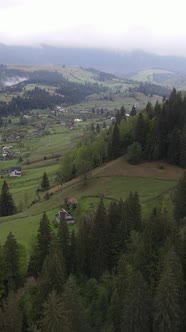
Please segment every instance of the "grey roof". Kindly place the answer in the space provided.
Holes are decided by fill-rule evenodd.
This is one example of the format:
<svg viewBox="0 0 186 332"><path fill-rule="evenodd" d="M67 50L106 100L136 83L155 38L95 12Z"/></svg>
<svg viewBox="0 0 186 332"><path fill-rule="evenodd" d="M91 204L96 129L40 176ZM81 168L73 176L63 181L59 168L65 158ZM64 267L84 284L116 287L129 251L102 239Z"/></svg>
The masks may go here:
<svg viewBox="0 0 186 332"><path fill-rule="evenodd" d="M9 171L10 172L14 172L15 170L19 172L23 171L22 170L21 167L17 166L15 167L11 167Z"/></svg>

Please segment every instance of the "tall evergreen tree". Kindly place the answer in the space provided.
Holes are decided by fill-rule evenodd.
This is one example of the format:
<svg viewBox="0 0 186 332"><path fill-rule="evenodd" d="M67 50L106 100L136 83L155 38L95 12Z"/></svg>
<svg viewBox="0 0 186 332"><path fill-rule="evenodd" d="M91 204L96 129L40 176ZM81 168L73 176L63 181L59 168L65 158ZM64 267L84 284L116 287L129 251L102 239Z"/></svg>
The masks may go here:
<svg viewBox="0 0 186 332"><path fill-rule="evenodd" d="M110 158L113 159L118 158L120 155L120 143L121 145L120 140L120 136L119 129L117 124L115 124L113 130L111 141L111 145Z"/></svg>
<svg viewBox="0 0 186 332"><path fill-rule="evenodd" d="M116 332L122 332L121 323L122 323L123 309L123 300L125 296L126 292L129 275L131 270L131 266L129 265L127 261L126 256L122 255L119 261L118 266L118 275L117 273L115 280L114 278L113 290L111 300L111 305L110 309L113 326L113 331Z"/></svg>
<svg viewBox="0 0 186 332"><path fill-rule="evenodd" d="M134 105L133 104L131 111L130 112L130 116L135 116L137 112L136 110L136 106Z"/></svg>
<svg viewBox="0 0 186 332"><path fill-rule="evenodd" d="M111 273L114 268L116 268L120 254L120 231L121 213L120 215L121 210L116 202L114 202L110 204L108 212L108 223L107 227L108 231L107 239L108 257L108 268Z"/></svg>
<svg viewBox="0 0 186 332"><path fill-rule="evenodd" d="M175 147L175 150L179 149L180 146L180 166L184 168L186 168L186 125L185 125L182 131L181 136L180 142L179 146Z"/></svg>
<svg viewBox="0 0 186 332"><path fill-rule="evenodd" d="M19 280L19 275L20 259L19 255L18 244L13 234L10 232L3 247L4 268L4 279L7 281L8 285L8 290L14 289L18 286Z"/></svg>
<svg viewBox="0 0 186 332"><path fill-rule="evenodd" d="M179 180L175 194L175 203L174 214L177 221L178 223L182 218L186 217L186 173L185 171L183 177Z"/></svg>
<svg viewBox="0 0 186 332"><path fill-rule="evenodd" d="M123 105L120 110L121 111L117 111L116 116L116 123L119 125L122 120L126 120L126 111Z"/></svg>
<svg viewBox="0 0 186 332"><path fill-rule="evenodd" d="M23 316L21 310L20 306L19 308L18 300L16 296L12 294L10 294L8 298L1 303L0 314L0 331L5 332L18 332L22 331L22 324Z"/></svg>
<svg viewBox="0 0 186 332"><path fill-rule="evenodd" d="M49 253L50 244L52 237L52 233L48 218L45 212L44 212L42 217L40 223L37 235L37 240L36 245L30 258L29 267L28 266L29 273L33 274L36 276L41 272L44 261L46 257Z"/></svg>
<svg viewBox="0 0 186 332"><path fill-rule="evenodd" d="M94 218L94 213L93 215L92 213L85 216L84 215L80 221L79 228L79 230L77 239L78 259L78 272L87 276L90 277L92 276L94 268L93 261L93 254L94 256L93 249L93 238Z"/></svg>
<svg viewBox="0 0 186 332"><path fill-rule="evenodd" d="M80 293L80 291L76 283L75 279L71 276L70 276L65 285L63 295L62 295L65 307L69 313L69 317L72 327L72 331L81 332L87 332L89 331L89 327L87 323L87 320L86 309L83 303Z"/></svg>
<svg viewBox="0 0 186 332"><path fill-rule="evenodd" d="M130 192L125 202L125 210L124 208L125 217L128 221L128 223L130 231L133 230L139 231L142 229L141 218L141 206L139 200L139 196L137 192Z"/></svg>
<svg viewBox="0 0 186 332"><path fill-rule="evenodd" d="M180 132L177 128L174 128L172 132L170 133L169 142L169 148L167 154L167 160L171 163L178 165L180 164L180 159L181 155L180 148L180 141L181 137ZM186 149L186 144L185 146ZM184 142L186 143L186 141Z"/></svg>
<svg viewBox="0 0 186 332"><path fill-rule="evenodd" d="M125 294L123 299L122 312L122 331L133 332L150 332L150 298L147 284L143 278L142 274L137 271L132 271L129 278Z"/></svg>
<svg viewBox="0 0 186 332"><path fill-rule="evenodd" d="M45 190L49 189L50 186L47 174L45 173L47 172L44 172L41 183L41 187L44 191Z"/></svg>
<svg viewBox="0 0 186 332"><path fill-rule="evenodd" d="M92 264L93 272L93 276L98 277L107 269L108 254L107 243L108 230L107 229L107 215L103 200L101 200L95 214L94 223L92 233L92 251L93 259Z"/></svg>
<svg viewBox="0 0 186 332"><path fill-rule="evenodd" d="M145 110L148 115L149 119L152 119L154 115L154 110L152 105L151 102L148 102L146 106Z"/></svg>
<svg viewBox="0 0 186 332"><path fill-rule="evenodd" d="M57 241L58 240L54 237L50 246L49 254L46 257L43 266L40 279L40 293L45 295L43 296L45 296L49 294L52 290L55 290L58 294L62 292L63 288L66 278L66 270L63 255L61 250Z"/></svg>
<svg viewBox="0 0 186 332"><path fill-rule="evenodd" d="M58 231L58 235L57 235L59 246L61 250L63 255L66 268L66 272L69 273L70 271L70 261L69 256L70 252L70 242L69 231L67 223L64 217L62 217L59 224Z"/></svg>
<svg viewBox="0 0 186 332"><path fill-rule="evenodd" d="M154 307L154 331L165 332L173 332L182 331L183 321L183 314L182 310L183 304L183 281L182 270L180 262L178 257L175 252L173 248L170 249L165 256L163 268L160 277L155 296Z"/></svg>
<svg viewBox="0 0 186 332"><path fill-rule="evenodd" d="M146 140L147 129L147 125L142 114L143 113L140 113L137 119L137 121L135 131L135 141L139 143L141 146L143 150L145 148Z"/></svg>
<svg viewBox="0 0 186 332"><path fill-rule="evenodd" d="M44 332L58 332L56 331L65 332L70 332L72 331L70 321L68 316L68 312L65 307L62 298L58 296L56 292L52 291L49 295L47 300L44 304L43 306L42 317L40 321L41 331Z"/></svg>
<svg viewBox="0 0 186 332"><path fill-rule="evenodd" d="M0 200L0 214L1 216L5 216L12 215L12 214L16 213L16 209L12 196L9 191L8 186L6 181L4 181L1 191Z"/></svg>
<svg viewBox="0 0 186 332"><path fill-rule="evenodd" d="M74 230L73 230L70 236L70 240L69 253L69 271L71 274L75 274L77 271L78 258L77 255L77 240Z"/></svg>

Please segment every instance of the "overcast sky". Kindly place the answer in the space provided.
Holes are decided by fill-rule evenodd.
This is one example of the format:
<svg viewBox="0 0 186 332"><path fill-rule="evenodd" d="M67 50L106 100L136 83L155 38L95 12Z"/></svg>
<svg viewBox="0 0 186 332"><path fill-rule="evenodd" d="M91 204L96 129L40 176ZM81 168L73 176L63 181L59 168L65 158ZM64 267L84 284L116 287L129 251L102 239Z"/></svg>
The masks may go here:
<svg viewBox="0 0 186 332"><path fill-rule="evenodd" d="M8 44L19 44L36 45L44 43L56 45L78 46L110 48L126 50L137 49L142 49L162 54L182 55L186 56L186 0L180 0L175 1L169 0L97 0L32 0L0 0L0 42Z"/></svg>

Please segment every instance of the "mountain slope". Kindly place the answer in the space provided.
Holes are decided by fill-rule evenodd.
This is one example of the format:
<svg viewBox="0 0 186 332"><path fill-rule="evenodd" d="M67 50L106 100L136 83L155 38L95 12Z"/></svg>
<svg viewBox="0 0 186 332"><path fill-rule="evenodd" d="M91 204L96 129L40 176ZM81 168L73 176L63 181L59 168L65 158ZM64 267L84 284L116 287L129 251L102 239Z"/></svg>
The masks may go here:
<svg viewBox="0 0 186 332"><path fill-rule="evenodd" d="M31 64L54 65L63 65L82 66L87 68L90 67L122 76L137 72L143 70L155 68L178 72L182 73L186 73L186 57L166 56L162 56L155 54L146 53L142 51L127 52L118 52L111 50L80 48L55 47L44 45L40 47L18 46L11 46L0 44L0 63L7 64Z"/></svg>

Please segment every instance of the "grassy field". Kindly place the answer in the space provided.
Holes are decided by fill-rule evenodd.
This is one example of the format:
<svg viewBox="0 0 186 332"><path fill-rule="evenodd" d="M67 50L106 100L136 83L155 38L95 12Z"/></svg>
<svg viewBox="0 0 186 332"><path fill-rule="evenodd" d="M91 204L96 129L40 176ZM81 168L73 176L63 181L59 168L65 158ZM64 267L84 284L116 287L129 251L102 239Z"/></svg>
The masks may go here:
<svg viewBox="0 0 186 332"><path fill-rule="evenodd" d="M165 70L159 69L149 69L151 70L147 70L141 71L132 76L131 79L142 82L146 82L147 81L153 83L155 83L153 77L154 74L173 74L173 72Z"/></svg>
<svg viewBox="0 0 186 332"><path fill-rule="evenodd" d="M11 231L15 234L18 241L23 243L29 251L36 233L38 225L43 212L46 211L52 226L54 223L56 212L62 207L65 197L75 197L78 201L78 208L72 212L77 221L75 227L77 230L79 218L85 213L89 211L95 210L100 199L102 197L106 206L113 200L125 199L130 191L138 191L143 210L144 215L148 214L155 205L161 205L164 196L175 188L177 181L183 172L180 168L174 167L164 163L146 163L134 166L127 163L124 158L120 158L92 171L88 178L87 185L82 186L81 179L75 179L61 186L55 187L51 190L53 193L49 200L44 200L42 194L40 201L22 212L12 216L4 217L0 218L0 243L4 242L8 233ZM31 173L15 180L14 184L11 190L13 194L26 196L26 188L30 194L32 189L33 197L35 194L35 187L37 180L33 185L31 179L35 178L39 179L43 171L42 167L31 171ZM47 168L51 170L51 177L54 173L56 164ZM21 188L25 188L25 194L21 193ZM159 167L163 165L164 170Z"/></svg>

